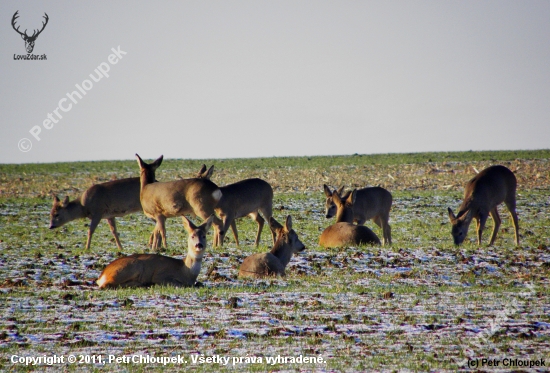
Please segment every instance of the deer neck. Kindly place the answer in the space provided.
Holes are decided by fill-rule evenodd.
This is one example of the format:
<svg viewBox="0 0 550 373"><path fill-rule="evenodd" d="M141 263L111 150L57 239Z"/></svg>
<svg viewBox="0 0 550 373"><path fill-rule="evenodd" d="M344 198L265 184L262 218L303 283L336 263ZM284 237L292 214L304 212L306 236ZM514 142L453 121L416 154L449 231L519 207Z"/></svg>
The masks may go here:
<svg viewBox="0 0 550 373"><path fill-rule="evenodd" d="M142 169L140 173L140 191L143 191L144 187L149 184L153 183L155 181L155 177L154 172L152 172L146 169Z"/></svg>
<svg viewBox="0 0 550 373"><path fill-rule="evenodd" d="M292 252L290 246L286 243L285 243L283 239L278 239L270 252L276 257L277 257L284 267L289 263L292 256Z"/></svg>
<svg viewBox="0 0 550 373"><path fill-rule="evenodd" d="M199 275L201 268L202 263L203 255L199 255L195 254L193 250L189 248L188 253L188 254L185 259L184 262L185 267L187 268L190 274L196 278Z"/></svg>
<svg viewBox="0 0 550 373"><path fill-rule="evenodd" d="M87 217L91 218L91 216L87 216L86 212L83 205L82 206L81 200L75 200L69 202L66 207L66 210L71 219L72 220Z"/></svg>
<svg viewBox="0 0 550 373"><path fill-rule="evenodd" d="M337 222L338 223L342 222L353 223L353 210L352 208L347 206L343 206L343 207L338 209L336 217L337 217L336 223Z"/></svg>
<svg viewBox="0 0 550 373"><path fill-rule="evenodd" d="M457 219L463 221L464 223L470 225L471 221L475 215L475 211L472 209L475 208L473 201L471 200L473 199L466 199L462 205L461 205L457 214Z"/></svg>

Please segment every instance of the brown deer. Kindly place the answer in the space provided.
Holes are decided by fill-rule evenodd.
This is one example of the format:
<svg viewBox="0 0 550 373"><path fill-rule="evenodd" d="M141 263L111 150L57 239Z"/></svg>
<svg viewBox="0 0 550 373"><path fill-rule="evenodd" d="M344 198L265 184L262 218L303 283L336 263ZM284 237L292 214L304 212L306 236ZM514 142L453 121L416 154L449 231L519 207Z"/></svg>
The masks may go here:
<svg viewBox="0 0 550 373"><path fill-rule="evenodd" d="M497 209L498 205L504 202L511 215L515 232L515 240L516 246L519 246L519 228L518 219L516 211L516 193L517 181L513 172L506 167L501 165L497 165L486 168L480 172L466 184L464 198L456 217L451 208L447 208L450 221L452 225L452 234L455 245L459 245L463 242L467 235L468 229L472 219L476 219L477 225L477 231L478 245L481 245L482 233L489 215L493 218L494 226L489 246L493 245L497 235L501 222Z"/></svg>
<svg viewBox="0 0 550 373"><path fill-rule="evenodd" d="M119 258L112 262L104 269L96 282L100 288L137 287L155 285L190 286L194 285L201 269L202 259L206 249L206 234L210 227L214 218L212 215L207 221L198 227L182 215L184 228L188 233L188 252L184 260L178 259L157 254L136 254Z"/></svg>
<svg viewBox="0 0 550 373"><path fill-rule="evenodd" d="M235 219L241 218L248 215L258 223L258 229L254 245L259 246L261 234L265 220L269 220L272 215L273 191L269 183L259 178L253 178L240 181L236 183L220 187L222 196L215 209L215 210L221 221L219 225L217 234L214 240L214 246L223 246L224 239L229 227L231 227L237 246L239 246L238 234L236 226ZM273 244L275 242L276 234L272 231ZM262 213L263 217L259 214Z"/></svg>
<svg viewBox="0 0 550 373"><path fill-rule="evenodd" d="M87 251L90 247L93 233L102 219L106 219L113 235L118 248L122 249L116 228L115 217L121 217L141 210L141 205L139 197L140 191L140 182L139 178L125 178L94 185L85 191L80 198L69 202L68 196L62 201L56 196L54 196L53 205L50 214L50 229L58 228L66 223L76 219L87 218L91 219L88 231L86 246Z"/></svg>
<svg viewBox="0 0 550 373"><path fill-rule="evenodd" d="M285 276L285 268L290 261L293 254L305 250L305 246L299 239L296 233L292 228L292 220L290 215L286 217L285 226L281 226L272 216L269 220L270 227L276 236L276 240L270 253L260 253L254 254L245 258L239 269L239 277L244 277L261 278L269 276Z"/></svg>
<svg viewBox="0 0 550 373"><path fill-rule="evenodd" d="M182 179L168 182L153 182L155 169L161 164L156 161L151 164L146 163L136 154L137 161L140 168L140 199L144 214L157 222L150 240L152 250L157 250L161 238L163 247L167 248L165 222L167 218L189 214L207 219L214 213L214 208L223 195L217 185L205 178ZM220 220L214 217L214 222ZM162 160L162 156L158 159Z"/></svg>
<svg viewBox="0 0 550 373"><path fill-rule="evenodd" d="M391 228L389 224L389 216L392 203L392 194L384 188L378 187L366 187L368 188L358 189L356 195L356 201L353 206L353 221L360 225L364 225L367 220L371 219L382 229L384 245L391 245ZM331 191L327 185L323 185L324 190L326 197L326 218L331 218L336 215L337 208L332 197L336 192L342 199L344 187L343 186L337 190Z"/></svg>
<svg viewBox="0 0 550 373"><path fill-rule="evenodd" d="M337 222L324 230L320 237L319 244L323 247L331 248L334 247L340 247L350 245L361 245L368 244L379 245L381 242L374 232L365 226L353 224L354 212L353 206L356 200L357 191L353 189L352 193L348 193L341 199L338 193L333 193L332 197L337 209Z"/></svg>

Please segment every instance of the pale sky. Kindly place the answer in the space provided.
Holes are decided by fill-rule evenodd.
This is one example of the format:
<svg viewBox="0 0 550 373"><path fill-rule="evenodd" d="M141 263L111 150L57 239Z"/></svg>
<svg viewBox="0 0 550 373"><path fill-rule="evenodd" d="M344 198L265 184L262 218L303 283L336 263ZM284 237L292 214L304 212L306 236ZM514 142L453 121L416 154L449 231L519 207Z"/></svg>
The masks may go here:
<svg viewBox="0 0 550 373"><path fill-rule="evenodd" d="M465 0L461 1L303 1L297 0L257 1L0 1L0 163L18 163L121 159L132 159L137 152L144 158L219 158L386 153L436 151L541 149L550 147L550 1ZM14 56L26 55L25 44L10 23L18 9L20 31L40 28L47 12L50 21L36 40L33 55L47 55L46 61L14 60ZM94 83L90 77L100 65L110 75ZM79 88L86 93L74 103L66 96ZM123 51L111 58L112 49Z"/></svg>

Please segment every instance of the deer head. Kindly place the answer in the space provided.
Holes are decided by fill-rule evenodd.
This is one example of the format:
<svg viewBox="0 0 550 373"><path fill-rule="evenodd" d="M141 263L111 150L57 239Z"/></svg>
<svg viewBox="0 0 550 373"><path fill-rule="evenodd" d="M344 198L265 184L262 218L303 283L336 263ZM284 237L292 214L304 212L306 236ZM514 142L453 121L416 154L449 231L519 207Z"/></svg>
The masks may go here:
<svg viewBox="0 0 550 373"><path fill-rule="evenodd" d="M32 53L34 47L35 41L38 36L44 29L48 22L49 18L45 12L45 23L44 21L41 30L34 30L31 36L27 35L27 30L24 32L20 32L18 27L16 27L16 19L19 18L18 11L16 11L12 18L12 26L16 32L20 34L22 38L25 42L25 47L28 53Z"/></svg>

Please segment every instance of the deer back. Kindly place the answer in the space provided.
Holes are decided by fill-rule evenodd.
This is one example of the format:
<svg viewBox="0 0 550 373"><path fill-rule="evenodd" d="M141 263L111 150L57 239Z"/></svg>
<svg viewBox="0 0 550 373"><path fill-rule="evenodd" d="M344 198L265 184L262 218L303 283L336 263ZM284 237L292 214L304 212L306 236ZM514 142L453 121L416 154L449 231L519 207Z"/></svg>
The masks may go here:
<svg viewBox="0 0 550 373"><path fill-rule="evenodd" d="M134 255L122 257L117 259L108 265L102 272L97 282L100 288L115 287L128 287L149 286L155 284L171 284L183 286L190 286L194 284L195 279L190 279L182 260L169 257L157 254L134 254Z"/></svg>
<svg viewBox="0 0 550 373"><path fill-rule="evenodd" d="M480 212L487 213L493 209L498 205L508 199L515 199L517 183L515 175L505 166L498 165L488 167L469 180L465 188L464 199L459 209L459 217L470 209L474 217Z"/></svg>
<svg viewBox="0 0 550 373"><path fill-rule="evenodd" d="M143 186L141 192L141 204L146 215L153 217L159 214L168 217L179 216L185 214L193 213L200 216L204 215L198 211L205 210L211 211L206 215L208 216L212 213L221 196L220 190L214 183L207 179L192 178L172 181L168 182L157 182Z"/></svg>
<svg viewBox="0 0 550 373"><path fill-rule="evenodd" d="M81 197L81 203L87 216L101 216L101 218L108 218L121 216L141 210L140 195L140 179L137 177L110 181L105 183L97 184L85 191Z"/></svg>
<svg viewBox="0 0 550 373"><path fill-rule="evenodd" d="M360 226L345 222L338 222L326 228L322 233L319 240L320 246L329 248L360 245L378 245L382 243L374 232L365 226Z"/></svg>
<svg viewBox="0 0 550 373"><path fill-rule="evenodd" d="M271 185L262 179L256 178L251 178L221 187L222 196L215 210L221 214L232 214L234 218L240 218L245 216L252 212L258 211L261 208L266 208L270 211L272 210L273 192Z"/></svg>

